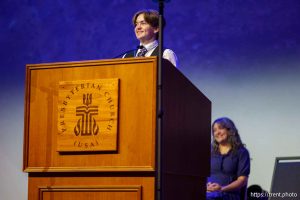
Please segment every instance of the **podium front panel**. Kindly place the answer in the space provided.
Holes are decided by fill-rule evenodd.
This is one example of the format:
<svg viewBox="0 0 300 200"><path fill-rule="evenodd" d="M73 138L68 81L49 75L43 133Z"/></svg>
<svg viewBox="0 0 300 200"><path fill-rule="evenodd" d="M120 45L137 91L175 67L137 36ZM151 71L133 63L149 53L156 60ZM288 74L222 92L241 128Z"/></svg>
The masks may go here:
<svg viewBox="0 0 300 200"><path fill-rule="evenodd" d="M156 68L157 62L155 57L152 58L142 59L137 58L131 59L121 59L94 61L56 63L27 65L25 119L24 170L28 172L43 172L47 171L58 172L72 171L76 172L81 171L155 171L155 140L156 108ZM66 82L77 81L80 88L80 82L93 84L93 80L105 80L107 79L118 79L119 83L118 94L118 105L117 128L116 147L102 151L94 151L91 147L91 151L73 151L61 152L58 147L57 138L60 130L59 123L65 123L59 120L59 88L59 83ZM93 140L97 142L78 142L74 141L74 145L86 145L88 148L102 142ZM99 96L106 94L99 92ZM71 127L77 126L75 122Z"/></svg>

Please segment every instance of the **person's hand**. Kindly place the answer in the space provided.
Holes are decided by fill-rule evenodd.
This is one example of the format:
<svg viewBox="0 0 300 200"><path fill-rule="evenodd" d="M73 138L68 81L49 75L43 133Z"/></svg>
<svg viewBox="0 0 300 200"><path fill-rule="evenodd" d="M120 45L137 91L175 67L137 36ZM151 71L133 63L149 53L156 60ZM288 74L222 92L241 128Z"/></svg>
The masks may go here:
<svg viewBox="0 0 300 200"><path fill-rule="evenodd" d="M208 182L207 185L207 191L212 191L210 192L215 191L221 191L221 187L222 189L221 185L217 184L219 183L214 183Z"/></svg>
<svg viewBox="0 0 300 200"><path fill-rule="evenodd" d="M212 188L211 187L212 183L210 182L208 182L207 185L207 191L211 191Z"/></svg>

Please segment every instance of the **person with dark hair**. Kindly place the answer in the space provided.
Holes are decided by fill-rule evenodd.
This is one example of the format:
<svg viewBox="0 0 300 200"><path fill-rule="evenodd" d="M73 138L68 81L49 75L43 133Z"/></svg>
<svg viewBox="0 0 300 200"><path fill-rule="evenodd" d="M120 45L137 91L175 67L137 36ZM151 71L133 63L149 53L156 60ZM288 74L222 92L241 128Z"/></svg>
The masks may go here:
<svg viewBox="0 0 300 200"><path fill-rule="evenodd" d="M207 195L207 200L217 199L228 200L226 199L235 200L240 200L242 195L246 194L241 194L241 190L247 186L248 177L250 173L250 158L249 153L242 142L240 136L236 127L233 121L228 118L224 117L215 120L212 125L212 135L213 137L211 153L211 174L208 180L206 197Z"/></svg>
<svg viewBox="0 0 300 200"><path fill-rule="evenodd" d="M137 50L130 51L130 52L123 55L123 58L135 57L139 57L158 56L158 46L159 24L159 14L157 11L153 10L141 10L136 13L133 17L132 21L134 26L134 30L136 37L139 41L140 42L139 46ZM178 66L178 60L176 54L170 49L164 49L163 54L163 58L169 60L174 66ZM165 25L165 21L163 19L163 25Z"/></svg>
<svg viewBox="0 0 300 200"><path fill-rule="evenodd" d="M249 186L247 190L247 196L248 200L268 200L267 192L264 190L263 189L260 185L255 184L250 186Z"/></svg>

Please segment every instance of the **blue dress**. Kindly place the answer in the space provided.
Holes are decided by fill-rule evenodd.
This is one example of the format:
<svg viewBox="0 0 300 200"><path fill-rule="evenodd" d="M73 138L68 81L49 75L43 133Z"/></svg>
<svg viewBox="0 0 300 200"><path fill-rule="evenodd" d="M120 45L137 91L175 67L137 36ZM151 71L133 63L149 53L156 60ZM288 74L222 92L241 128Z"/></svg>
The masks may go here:
<svg viewBox="0 0 300 200"><path fill-rule="evenodd" d="M226 154L216 153L212 151L211 158L211 175L208 179L208 182L214 182L219 184L223 186L227 185L234 181L240 176L249 176L250 172L250 160L249 153L247 149L242 147L235 152L231 150ZM240 191L224 192L221 193L217 192L207 192L207 199L240 200Z"/></svg>

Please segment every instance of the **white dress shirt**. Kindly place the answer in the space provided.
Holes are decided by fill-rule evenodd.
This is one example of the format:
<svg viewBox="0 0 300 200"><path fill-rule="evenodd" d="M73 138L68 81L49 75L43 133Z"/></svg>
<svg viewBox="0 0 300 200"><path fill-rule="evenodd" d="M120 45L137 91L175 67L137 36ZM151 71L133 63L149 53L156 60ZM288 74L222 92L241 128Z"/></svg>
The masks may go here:
<svg viewBox="0 0 300 200"><path fill-rule="evenodd" d="M170 49L165 49L163 53L163 58L168 60L176 67L178 67L178 59L175 53ZM151 56L151 55L155 49L158 45L158 41L156 40L148 44L139 44L143 46L147 49L147 54L146 52L145 57L147 57ZM139 53L140 49L137 50L139 51L137 51L135 56Z"/></svg>

